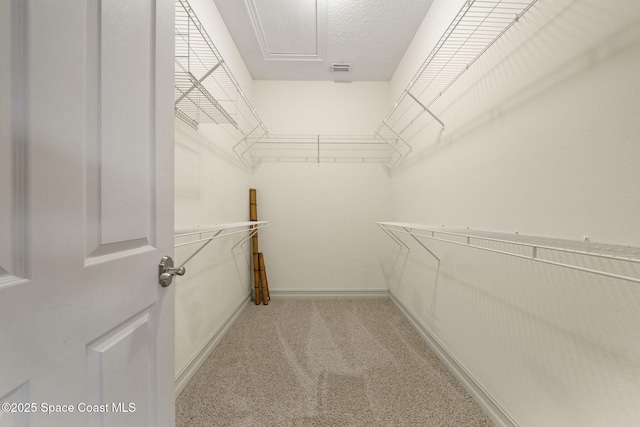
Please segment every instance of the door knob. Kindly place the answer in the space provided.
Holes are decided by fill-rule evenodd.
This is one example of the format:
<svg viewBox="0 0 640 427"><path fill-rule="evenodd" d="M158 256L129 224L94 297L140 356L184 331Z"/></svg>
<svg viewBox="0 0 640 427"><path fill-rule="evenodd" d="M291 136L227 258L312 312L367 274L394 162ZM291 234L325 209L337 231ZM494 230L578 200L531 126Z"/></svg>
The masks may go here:
<svg viewBox="0 0 640 427"><path fill-rule="evenodd" d="M169 256L164 256L161 260L159 266L159 283L162 287L166 287L170 286L175 275L183 276L186 272L185 268L181 266L181 267L174 268L174 264L173 259Z"/></svg>

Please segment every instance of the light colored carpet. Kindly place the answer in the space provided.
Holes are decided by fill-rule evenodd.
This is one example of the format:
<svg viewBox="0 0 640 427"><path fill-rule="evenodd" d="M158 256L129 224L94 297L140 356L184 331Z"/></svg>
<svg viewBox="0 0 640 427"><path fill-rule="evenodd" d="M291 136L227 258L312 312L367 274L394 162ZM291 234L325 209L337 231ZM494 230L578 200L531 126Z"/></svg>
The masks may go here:
<svg viewBox="0 0 640 427"><path fill-rule="evenodd" d="M493 424L390 301L370 299L273 299L268 306L249 305L176 400L176 423L178 427L197 426L489 426Z"/></svg>

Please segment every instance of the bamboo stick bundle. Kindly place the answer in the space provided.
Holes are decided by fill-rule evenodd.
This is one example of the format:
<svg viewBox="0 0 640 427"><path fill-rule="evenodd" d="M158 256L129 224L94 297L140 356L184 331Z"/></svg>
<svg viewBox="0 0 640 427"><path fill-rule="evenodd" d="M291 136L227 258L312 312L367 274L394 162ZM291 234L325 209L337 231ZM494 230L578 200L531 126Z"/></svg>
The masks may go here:
<svg viewBox="0 0 640 427"><path fill-rule="evenodd" d="M252 251L253 259L255 304L259 305L261 301L264 305L268 305L270 297L263 254L259 252L257 227L252 230ZM257 221L257 212L256 189L250 189L250 221Z"/></svg>
<svg viewBox="0 0 640 427"><path fill-rule="evenodd" d="M254 293L255 295L254 300L256 305L259 305L261 301L260 295L261 285L261 280L259 267L258 234L256 227L252 231L252 245L254 280ZM249 195L250 203L250 221L257 221L256 189L250 189Z"/></svg>

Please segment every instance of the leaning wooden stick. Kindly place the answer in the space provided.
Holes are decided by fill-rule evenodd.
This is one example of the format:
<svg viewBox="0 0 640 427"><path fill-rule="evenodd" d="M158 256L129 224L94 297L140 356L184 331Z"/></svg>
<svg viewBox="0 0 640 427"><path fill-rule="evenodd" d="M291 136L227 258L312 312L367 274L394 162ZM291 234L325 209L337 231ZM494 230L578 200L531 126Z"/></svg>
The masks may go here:
<svg viewBox="0 0 640 427"><path fill-rule="evenodd" d="M262 253L259 253L258 256L259 259L260 277L262 292L262 301L264 305L268 305L269 300L269 296L268 283L265 267L264 258Z"/></svg>
<svg viewBox="0 0 640 427"><path fill-rule="evenodd" d="M261 301L260 295L261 283L261 279L259 266L258 245L258 235L257 228L255 225L252 229L252 245L254 280L254 291L255 295L254 300L256 305L259 305ZM257 221L256 189L250 189L250 221Z"/></svg>
<svg viewBox="0 0 640 427"><path fill-rule="evenodd" d="M259 267L259 263L258 254L253 254L254 274L254 292L255 296L254 300L256 305L259 305L261 301L260 294L261 283L261 279Z"/></svg>
<svg viewBox="0 0 640 427"><path fill-rule="evenodd" d="M267 301L270 301L270 294L269 285L266 272L266 268L264 269L265 273L264 278L265 279L266 295Z"/></svg>

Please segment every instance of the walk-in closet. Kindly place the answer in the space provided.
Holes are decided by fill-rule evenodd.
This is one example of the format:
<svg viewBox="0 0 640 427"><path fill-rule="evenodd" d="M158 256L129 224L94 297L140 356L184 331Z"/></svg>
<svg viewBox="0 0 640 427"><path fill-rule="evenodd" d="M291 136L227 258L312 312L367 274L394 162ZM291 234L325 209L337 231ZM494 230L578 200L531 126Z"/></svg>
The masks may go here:
<svg viewBox="0 0 640 427"><path fill-rule="evenodd" d="M183 391L200 366L215 365L218 343L234 347L247 367L273 380L273 395L235 385L229 390L247 390L247 396L233 395L251 410L253 402L286 411L288 396L271 368L305 372L298 385L301 401L316 393L317 403L300 404L278 418L283 426L326 422L330 376L359 381L360 399L342 399L353 411L336 404L345 423L365 404L370 425L430 425L422 412L413 424L408 413L421 406L413 401L434 398L416 386L417 396L393 395L407 417L383 418L373 406L374 380L348 376L349 370L387 369L391 366L339 361L320 370L306 364L322 350L302 335L290 353L272 347L296 342L283 331L292 328L277 310L290 311L308 333L322 338L340 357L358 359L351 353L340 353L340 340L361 339L374 358L384 339L361 330L387 316L388 322L405 321L489 419L432 425L636 426L640 419L640 248L640 181L637 174L640 151L640 4L630 1L610 3L587 0L475 0L406 2L420 20L380 15L374 8L402 8L405 3L320 1L294 7L285 2L177 0L176 8L176 100L176 259L180 264L211 237L219 236L188 264L189 273L176 282L176 390ZM249 188L257 189L260 246L268 277L270 301L256 306L250 238L256 226L249 225ZM403 46L397 58L376 58L391 70L385 77L367 78L370 65L347 48L360 36ZM283 54L278 48L303 49L308 26L316 39L309 54ZM248 353L242 342L253 327L265 352ZM343 322L338 333L318 307L349 307L334 316ZM412 33L406 44L392 31L405 23ZM224 411L225 398L209 402L209 411ZM274 364L273 352L289 360ZM215 369L231 368L231 359ZM220 224L231 224L219 237Z"/></svg>
<svg viewBox="0 0 640 427"><path fill-rule="evenodd" d="M634 0L99 0L77 1L0 0L0 427L47 426L406 426L635 427L640 425L640 1Z"/></svg>

